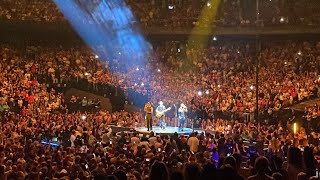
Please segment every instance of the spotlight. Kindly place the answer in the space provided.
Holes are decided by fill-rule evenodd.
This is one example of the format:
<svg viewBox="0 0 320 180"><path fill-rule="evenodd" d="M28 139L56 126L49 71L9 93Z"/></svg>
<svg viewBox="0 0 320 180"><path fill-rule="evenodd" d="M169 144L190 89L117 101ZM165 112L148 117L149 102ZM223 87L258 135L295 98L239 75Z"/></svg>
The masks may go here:
<svg viewBox="0 0 320 180"><path fill-rule="evenodd" d="M240 54L240 51L238 50L237 49L237 53Z"/></svg>
<svg viewBox="0 0 320 180"><path fill-rule="evenodd" d="M144 83L141 83L141 86L144 86Z"/></svg>
<svg viewBox="0 0 320 180"><path fill-rule="evenodd" d="M205 93L206 94L208 95L209 94L209 90L206 90Z"/></svg>
<svg viewBox="0 0 320 180"><path fill-rule="evenodd" d="M217 41L217 39L214 35L213 40L213 41Z"/></svg>
<svg viewBox="0 0 320 180"><path fill-rule="evenodd" d="M200 97L201 96L203 95L202 91L198 91L197 93Z"/></svg>
<svg viewBox="0 0 320 180"><path fill-rule="evenodd" d="M253 90L254 88L254 86L252 84L250 87L250 90Z"/></svg>
<svg viewBox="0 0 320 180"><path fill-rule="evenodd" d="M159 69L156 70L159 72L161 72L161 70Z"/></svg>
<svg viewBox="0 0 320 180"><path fill-rule="evenodd" d="M207 7L211 7L211 3L209 2L207 2Z"/></svg>
<svg viewBox="0 0 320 180"><path fill-rule="evenodd" d="M139 71L139 68L137 66L136 71Z"/></svg>
<svg viewBox="0 0 320 180"><path fill-rule="evenodd" d="M81 120L86 120L87 118L87 116L86 115L82 115L81 118Z"/></svg>
<svg viewBox="0 0 320 180"><path fill-rule="evenodd" d="M118 52L119 55L121 55L121 52Z"/></svg>
<svg viewBox="0 0 320 180"><path fill-rule="evenodd" d="M284 23L284 18L282 16L280 19L281 24L283 21Z"/></svg>
<svg viewBox="0 0 320 180"><path fill-rule="evenodd" d="M99 58L99 56L97 55L95 55L95 58Z"/></svg>
<svg viewBox="0 0 320 180"><path fill-rule="evenodd" d="M297 54L298 54L299 56L303 54L301 52L300 50Z"/></svg>
<svg viewBox="0 0 320 180"><path fill-rule="evenodd" d="M137 86L137 83L134 83L134 86Z"/></svg>
<svg viewBox="0 0 320 180"><path fill-rule="evenodd" d="M180 47L179 49L178 47L177 52L179 52L180 54L181 50Z"/></svg>

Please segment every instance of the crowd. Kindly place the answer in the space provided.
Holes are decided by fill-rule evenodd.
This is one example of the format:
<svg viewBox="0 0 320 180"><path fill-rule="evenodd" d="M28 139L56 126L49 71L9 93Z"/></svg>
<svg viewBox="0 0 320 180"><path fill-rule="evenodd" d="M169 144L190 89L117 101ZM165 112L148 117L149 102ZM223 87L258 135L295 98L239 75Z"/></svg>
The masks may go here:
<svg viewBox="0 0 320 180"><path fill-rule="evenodd" d="M35 21L38 22L52 22L65 20L62 14L54 3L53 1L49 0L40 1L16 0L4 0L0 2L0 17L4 19L11 20Z"/></svg>
<svg viewBox="0 0 320 180"><path fill-rule="evenodd" d="M319 6L317 0L298 0L294 1L276 0L259 0L258 10L254 2L246 0L226 0L216 1L192 0L152 1L144 0L140 1L134 0L127 0L126 2L134 12L142 27L147 28L153 27L171 30L190 28L198 24L201 18L208 18L201 15L203 8L210 8L214 9L215 4L210 4L214 2L220 2L214 23L207 21L211 18L201 20L206 22L206 26L234 26L268 26L291 25L306 25L313 26L319 24ZM4 0L0 2L0 17L5 19L14 20L24 20L42 22L54 22L65 21L65 19L52 0L39 1L39 0ZM258 20L257 19L257 10L259 11Z"/></svg>
<svg viewBox="0 0 320 180"><path fill-rule="evenodd" d="M155 46L154 51L149 58L146 66L128 67L114 60L107 63L102 63L86 48L74 49L49 49L37 47L29 47L20 54L9 48L2 48L1 50L4 61L2 67L4 72L17 72L17 77L3 74L2 105L3 110L12 104L21 104L13 111L18 112L24 107L33 111L39 111L43 112L66 106L61 90L70 84L77 84L85 90L96 92L103 96L116 93L117 90L109 90L103 87L119 86L129 96L127 100L133 102L138 100L130 98L130 92L144 96L144 101L150 99L155 107L160 99L164 101L166 106L172 106L184 102L190 108L189 115L192 119L203 118L239 119L249 114L249 120L253 120L253 114L256 108L255 103L256 97L255 88L255 57L251 52L250 44L214 44L205 49L192 49L174 44ZM278 119L277 113L280 109L302 101L317 97L319 92L319 55L317 51L319 47L319 43L312 42L294 43L289 42L284 44L275 44L267 43L259 55L259 111L262 119ZM100 100L86 100L87 106L93 107ZM111 72L109 68L120 70ZM317 108L313 113L318 113ZM45 89L50 89L46 93ZM283 69L279 70L280 65Z"/></svg>
<svg viewBox="0 0 320 180"><path fill-rule="evenodd" d="M42 111L66 104L61 99L61 90L69 84L81 84L86 90L100 92L104 95L112 93L110 89L105 92L104 86L118 86L126 92L132 91L145 96L156 106L160 99L168 106L185 102L192 111L197 111L196 115L201 118L214 117L221 117L225 119L237 119L245 113L255 113L255 103L256 97L255 88L255 58L251 51L250 44L242 44L230 45L226 43L221 44L214 44L205 49L193 49L173 44L156 46L146 65L141 67L126 66L114 60L107 63L101 63L94 54L85 48L75 49L49 49L37 47L29 47L20 54L9 48L2 48L1 50L4 61L2 67L4 72L16 72L18 77L3 74L2 103L4 108L11 103L20 103L20 109L31 95L31 101L26 108L39 109L40 100L46 105ZM289 42L284 44L265 44L259 56L260 65L259 70L259 111L263 118L272 118L277 111L284 107L318 96L319 82L319 55L317 51L319 47L319 43L312 42L294 43ZM112 72L108 68L121 70ZM83 80L89 85L82 85ZM45 92L45 88L53 89ZM90 105L97 103L89 101ZM283 67L280 71L279 66Z"/></svg>
<svg viewBox="0 0 320 180"><path fill-rule="evenodd" d="M319 105L317 104L315 104L311 107L305 107L304 115L303 117L305 120L305 127L312 129L312 127L317 127L317 125L315 125L319 122L320 114Z"/></svg>
<svg viewBox="0 0 320 180"><path fill-rule="evenodd" d="M319 164L320 153L319 134L314 132L308 137L302 127L295 135L291 130L287 131L281 124L271 126L248 123L218 120L207 127L217 127L216 131L210 128L207 133L193 133L186 137L184 135L162 136L153 133L149 136L134 133L115 135L109 125L112 121L116 122L129 115L124 112L111 114L100 112L86 115L79 113L64 114L60 113L56 114L20 115L10 113L5 115L1 122L1 143L0 147L1 163L0 178L5 179L121 179L148 179L152 180L183 179L195 180L200 179L255 179L259 178L276 179L316 179L316 168Z"/></svg>
<svg viewBox="0 0 320 180"><path fill-rule="evenodd" d="M319 120L320 112L319 103L305 109L302 122L296 118L294 110L284 122L279 120L285 115L278 112L283 108L319 96L320 42L304 42L264 43L258 57L252 51L253 45L249 43L218 43L215 41L206 48L191 48L182 42L178 43L156 44L145 66L126 66L116 59L103 62L87 48L58 48L30 47L19 49L1 45L0 50L0 129L0 179L110 179L155 180L182 179L186 180L211 179L282 179L286 180L315 179L320 166L320 125ZM183 102L189 108L187 126L204 129L205 133L193 133L189 135L177 134L170 136L158 135L153 132L149 135L123 132L119 133L114 132L111 125L122 127L144 127L144 114L139 112L131 113L124 111L107 112L101 105L101 100L77 96L65 97L65 90L75 86L87 91L111 98L115 96L123 97L129 103L136 103L138 95L146 100L150 100L155 107L161 99L168 106L178 106ZM259 0L259 22L255 18L255 8L243 0L222 0L214 24L218 26L248 26L257 25L266 26L283 24L314 25L319 24L317 1L312 1ZM179 0L167 1L127 0L143 27L163 27L169 29L192 27L197 24L203 8L213 8L214 4L203 1ZM1 0L0 5L0 17L9 20L20 20L44 22L55 22L66 21L52 0ZM256 109L256 101L255 68L256 58L259 59L259 73L258 106L260 121L256 122L253 113ZM174 113L168 111L167 118L168 124L173 125Z"/></svg>
<svg viewBox="0 0 320 180"><path fill-rule="evenodd" d="M219 117L225 119L236 119L248 114L251 120L256 108L255 103L256 99L255 86L255 60L254 56L250 51L248 45L225 45L213 45L206 49L189 49L180 47L170 46L173 49L154 49L157 53L158 58L152 57L147 65L145 69L134 67L128 69L127 73L120 73L116 76L123 85L125 89L133 89L144 94L148 94L152 102L156 107L159 100L164 101L166 106L176 105L182 102L186 103L190 110L189 115L192 119L196 118ZM259 102L259 111L262 119L277 119L277 113L281 108L290 106L295 103L307 100L318 96L319 90L319 81L318 77L319 63L316 59L320 59L317 50L320 44L304 42L306 43L291 43L279 45L273 44L266 45L262 50L259 56L260 65L259 70ZM197 67L198 71L191 70L190 63L193 68ZM280 71L277 67L283 67Z"/></svg>
<svg viewBox="0 0 320 180"><path fill-rule="evenodd" d="M277 113L283 107L312 98L317 97L319 85L318 73L319 69L319 43L314 42L292 43L279 44L265 43L259 55L260 66L259 77L259 109L263 121L258 123L250 119L240 118L241 113L251 113L255 111L254 56L250 49L250 44L213 44L204 49L189 49L182 45L173 44L156 46L145 67L126 67L116 62L104 64L86 48L63 49L48 49L40 47L28 47L22 50L6 47L0 47L1 89L1 147L0 145L1 167L0 176L5 179L84 179L88 178L129 179L203 179L229 177L229 179L252 179L263 176L276 179L306 179L316 175L316 167L319 163L320 152L319 139L319 124L308 123L308 117L318 117L319 111L318 104L305 111L306 123L298 123L298 128L293 131L294 121L281 122ZM206 130L205 134L194 133L186 137L182 135L166 136L153 135L149 137L123 133L119 135L112 131L111 124L121 127L144 127L144 118L142 113L108 112L100 107L99 100L73 96L69 99L65 99L64 90L71 84L86 81L89 86L87 90L103 91L103 86L118 86L126 92L130 90L147 95L155 106L161 99L168 105L184 102L190 110L188 117L198 121L192 126ZM122 72L112 72L107 69L117 67Z"/></svg>
<svg viewBox="0 0 320 180"><path fill-rule="evenodd" d="M61 90L74 79L74 81L80 81L85 77L90 83L95 84L98 79L101 84L105 83L109 84L111 78L109 73L103 73L102 65L97 61L95 57L88 55L86 51L75 50L63 51L59 51L54 54L48 50L42 49L40 54L39 52L39 47L28 47L22 55L10 48L4 47L0 49L1 53L0 57L2 58L1 65L2 74L1 75L1 112L9 109L14 112L29 111L34 113L39 112L44 113L59 110L66 110L67 102L64 101L64 95ZM85 68L91 69L95 69L94 74ZM72 56L72 61L68 60Z"/></svg>

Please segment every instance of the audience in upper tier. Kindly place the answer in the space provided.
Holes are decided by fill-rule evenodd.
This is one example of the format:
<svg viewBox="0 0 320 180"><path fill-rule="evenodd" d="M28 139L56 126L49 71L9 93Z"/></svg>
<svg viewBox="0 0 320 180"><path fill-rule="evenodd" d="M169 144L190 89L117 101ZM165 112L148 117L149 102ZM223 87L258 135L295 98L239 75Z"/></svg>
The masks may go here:
<svg viewBox="0 0 320 180"><path fill-rule="evenodd" d="M103 91L102 87L106 85L113 86L118 84L126 92L135 92L149 97L152 103L156 106L159 100L164 101L166 106L170 106L184 102L190 110L189 115L190 119L201 118L207 118L212 116L225 119L236 119L255 112L255 83L254 56L250 51L250 45L232 44L212 45L205 49L190 49L183 47L177 47L174 43L163 46L156 46L145 67L128 67L115 59L104 65L88 49L71 49L67 50L59 49L53 50L36 47L29 47L23 55L9 48L1 48L1 56L3 60L1 68L5 73L1 74L2 84L2 105L0 110L10 108L14 104L18 104L20 109L14 109L20 111L23 107L43 112L54 109L61 104L65 106L65 102L60 100L63 95L55 89L50 90L57 85L59 90L71 83L80 83L86 80L90 85L87 90L108 93ZM318 56L319 43L306 42L302 43L274 44L266 44L259 56L260 65L259 72L259 111L263 119L277 118L277 112L282 108L318 96L319 90L319 54ZM319 116L318 104L314 109L306 115L314 124ZM119 70L112 72L104 67ZM40 108L41 101L45 106ZM251 114L248 119L252 120L253 116ZM13 76L8 73L15 72ZM50 89L46 93L45 88ZM173 116L168 114L168 118Z"/></svg>
<svg viewBox="0 0 320 180"><path fill-rule="evenodd" d="M133 89L144 94L148 94L155 107L160 99L168 106L183 102L190 108L189 117L194 119L196 114L201 118L206 118L210 116L226 118L232 119L241 117L248 113L252 114L255 110L256 93L255 92L255 60L254 56L250 51L249 45L231 45L225 44L223 45L213 45L205 49L189 49L184 47L170 46L167 50L162 47L155 48L155 55L151 57L149 62L145 68L141 67L131 67L122 72L116 74L118 80L122 85L124 89ZM312 98L317 97L319 92L319 78L318 74L319 70L319 56L317 52L319 47L318 43L307 43L269 44L262 50L259 56L260 65L259 72L259 110L262 118L269 119L273 117L277 117L277 112L282 108ZM319 112L317 108L314 111L314 116L318 117ZM191 69L196 69L199 71L191 71ZM253 119L251 115L249 119Z"/></svg>
<svg viewBox="0 0 320 180"><path fill-rule="evenodd" d="M248 0L219 0L215 1L195 0L174 0L170 1L140 0L126 0L126 2L132 10L141 24L142 27L147 28L154 27L169 30L178 29L183 30L193 27L201 22L206 22L204 26L212 26L212 24L216 26L274 26L289 25L310 26L319 25L319 12L320 7L317 0L297 0L293 1L277 0L259 0L258 10L255 4ZM19 20L51 22L65 21L66 20L55 4L52 0L2 0L0 3L0 17L9 20ZM214 22L209 21L210 17L205 16L201 16L202 10L206 8L213 11L216 4L220 4L216 13ZM259 13L257 21L257 10ZM100 1L105 2L101 0L93 2L95 3Z"/></svg>

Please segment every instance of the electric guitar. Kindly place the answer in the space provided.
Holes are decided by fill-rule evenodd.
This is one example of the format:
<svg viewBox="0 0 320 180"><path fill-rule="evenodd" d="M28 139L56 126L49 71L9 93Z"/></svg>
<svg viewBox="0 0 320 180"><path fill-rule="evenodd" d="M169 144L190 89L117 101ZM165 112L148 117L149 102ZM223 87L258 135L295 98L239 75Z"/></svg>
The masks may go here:
<svg viewBox="0 0 320 180"><path fill-rule="evenodd" d="M164 114L165 113L170 110L171 110L171 107L168 108L161 112L157 112L156 115L156 117L161 118Z"/></svg>

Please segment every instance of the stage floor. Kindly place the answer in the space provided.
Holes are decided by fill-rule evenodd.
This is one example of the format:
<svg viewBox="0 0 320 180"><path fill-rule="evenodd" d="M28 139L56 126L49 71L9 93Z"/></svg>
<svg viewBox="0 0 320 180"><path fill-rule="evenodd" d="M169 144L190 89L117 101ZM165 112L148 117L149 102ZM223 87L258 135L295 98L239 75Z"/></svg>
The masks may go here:
<svg viewBox="0 0 320 180"><path fill-rule="evenodd" d="M164 129L162 129L158 126L153 126L152 129L152 131L156 133L156 134L171 135L175 133L176 131L179 134L189 135L194 131L191 129L192 128L184 128L183 131L178 131L178 127L174 127L168 126ZM145 127L139 127L141 128L136 128L135 130L140 133L145 134L150 134L151 131L147 131L147 128ZM200 133L205 131L202 130L198 130L198 129L193 130L196 132Z"/></svg>

